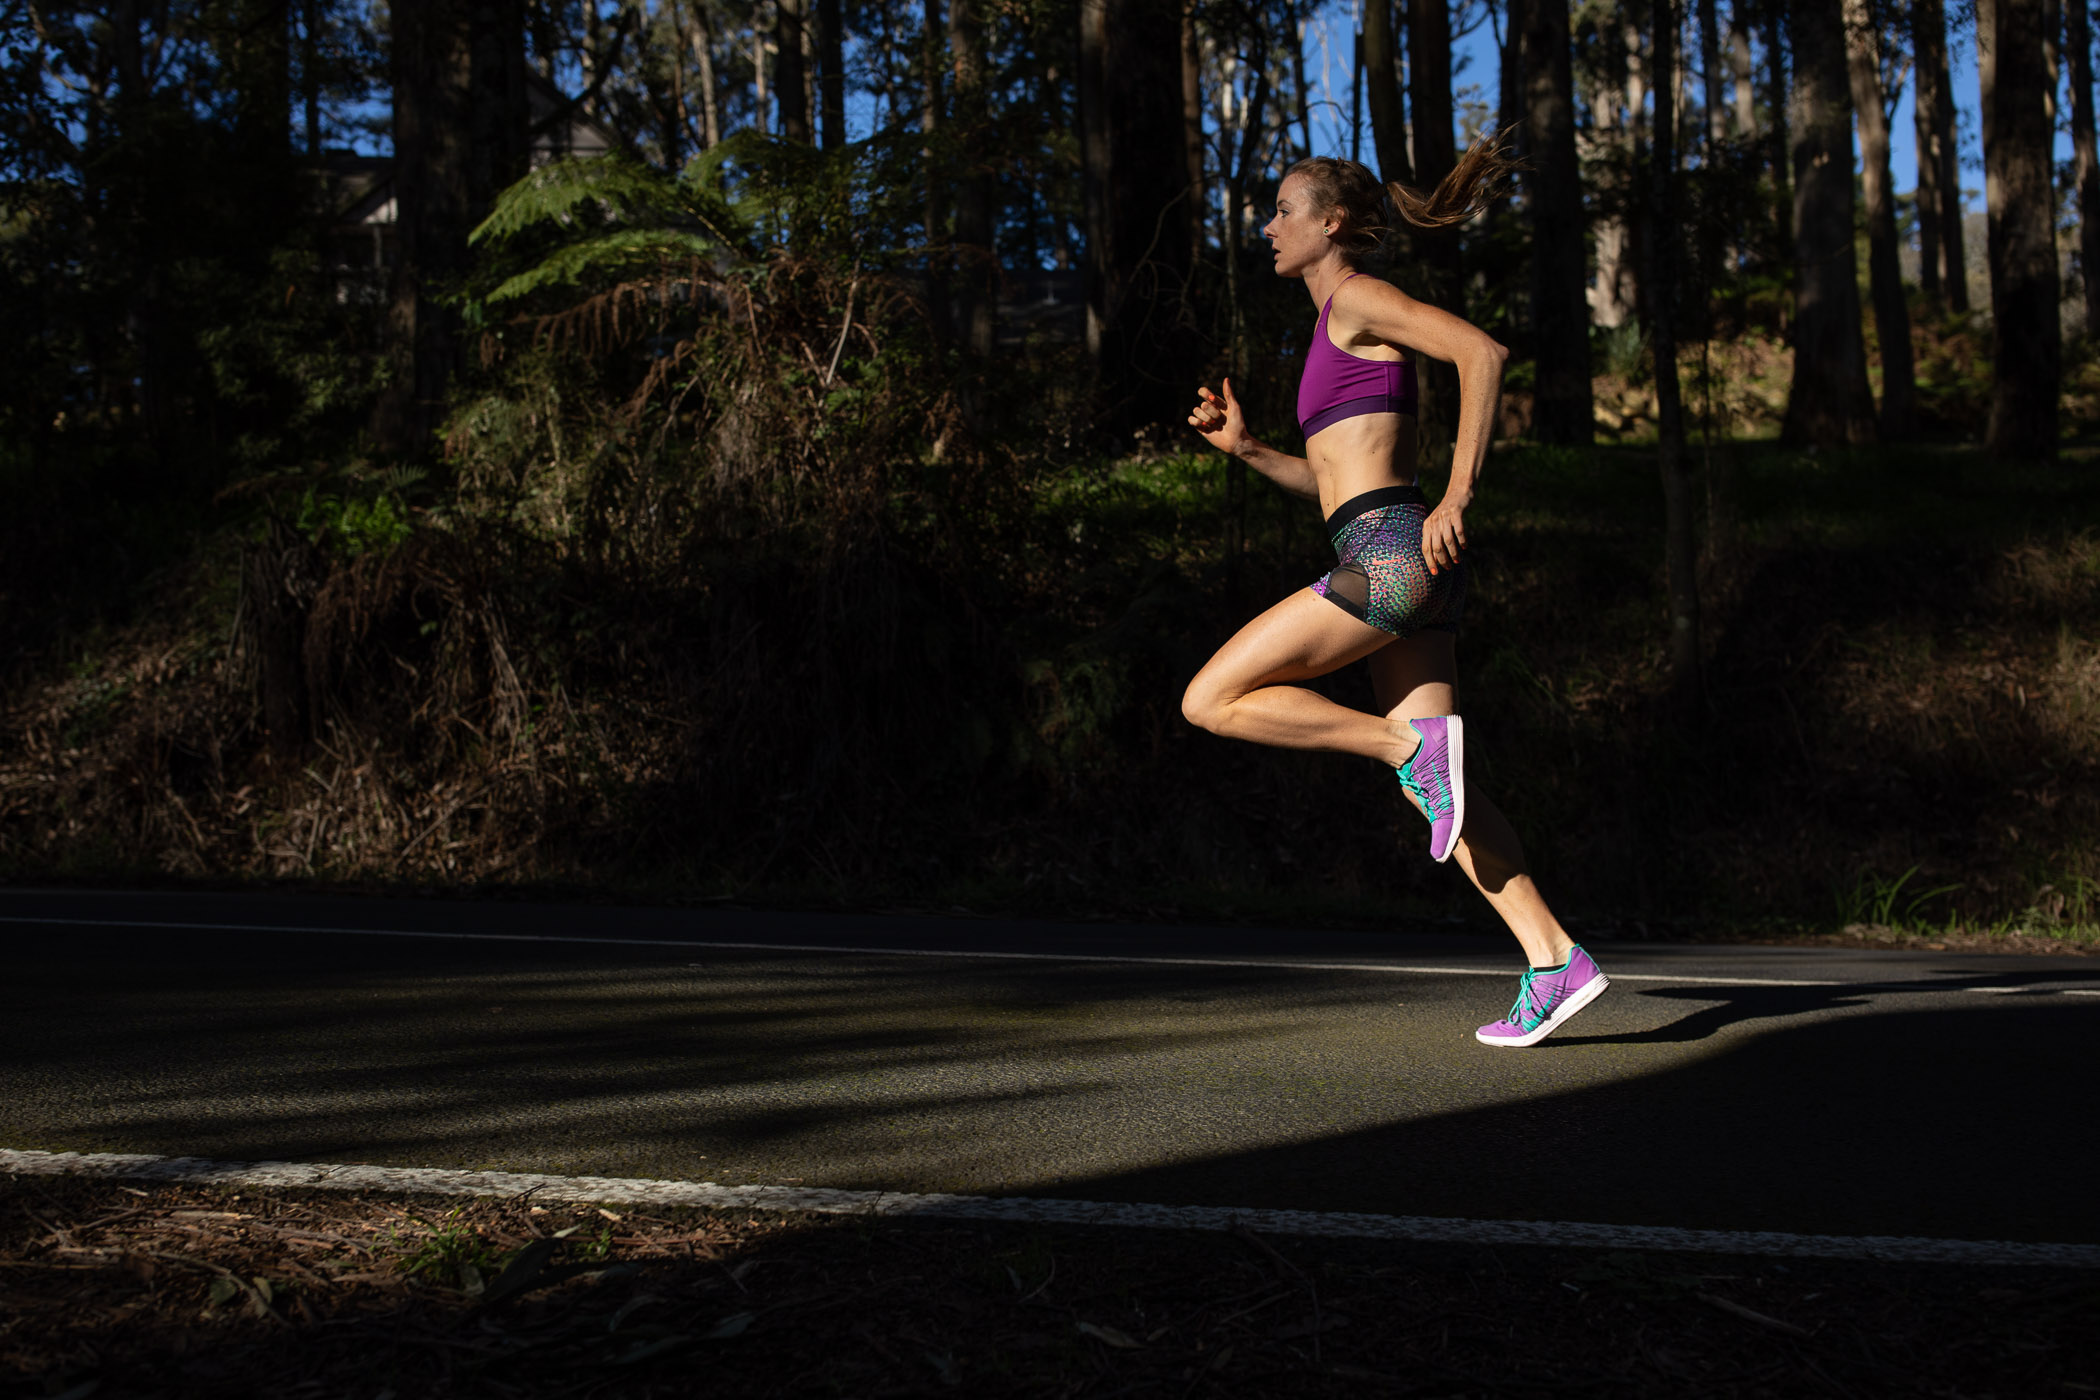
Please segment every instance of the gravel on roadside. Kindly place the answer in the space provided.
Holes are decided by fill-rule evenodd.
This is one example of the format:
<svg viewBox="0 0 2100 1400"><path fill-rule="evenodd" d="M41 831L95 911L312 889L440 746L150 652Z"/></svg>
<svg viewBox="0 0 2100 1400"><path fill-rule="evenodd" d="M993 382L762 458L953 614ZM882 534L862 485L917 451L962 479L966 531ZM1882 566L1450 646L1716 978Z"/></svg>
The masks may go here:
<svg viewBox="0 0 2100 1400"><path fill-rule="evenodd" d="M1056 1227L535 1204L528 1198L470 1200L0 1175L0 1384L19 1397L543 1397L596 1395L1170 1397L1397 1396L2100 1396L2100 1272L1417 1245L1107 1227Z"/></svg>

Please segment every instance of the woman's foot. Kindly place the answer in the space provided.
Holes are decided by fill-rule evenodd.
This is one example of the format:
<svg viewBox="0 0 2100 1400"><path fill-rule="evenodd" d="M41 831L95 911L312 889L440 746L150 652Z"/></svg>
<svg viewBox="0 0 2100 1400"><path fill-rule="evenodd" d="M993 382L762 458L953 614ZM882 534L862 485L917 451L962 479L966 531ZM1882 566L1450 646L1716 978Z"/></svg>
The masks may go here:
<svg viewBox="0 0 2100 1400"><path fill-rule="evenodd" d="M1463 766L1463 721L1457 714L1409 720L1421 740L1414 754L1396 770L1399 781L1431 823L1431 855L1437 862L1446 861L1455 847L1463 825L1465 810Z"/></svg>
<svg viewBox="0 0 2100 1400"><path fill-rule="evenodd" d="M1579 944L1572 949L1567 961L1558 968L1533 968L1524 974L1517 999L1506 1019L1479 1028L1475 1037L1484 1044L1509 1048L1528 1047L1545 1038L1604 991L1610 982Z"/></svg>

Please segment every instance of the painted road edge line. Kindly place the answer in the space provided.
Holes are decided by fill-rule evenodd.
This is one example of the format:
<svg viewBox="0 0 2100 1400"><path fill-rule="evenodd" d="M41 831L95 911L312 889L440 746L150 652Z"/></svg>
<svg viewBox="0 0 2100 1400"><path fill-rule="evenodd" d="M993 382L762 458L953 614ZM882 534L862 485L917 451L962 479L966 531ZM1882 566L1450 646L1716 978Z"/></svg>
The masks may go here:
<svg viewBox="0 0 2100 1400"><path fill-rule="evenodd" d="M1278 1235L1507 1246L1561 1246L1895 1262L2100 1268L2100 1245L1975 1241L1885 1236L1834 1236L1591 1223L1504 1221L1248 1208L1201 1207L747 1185L347 1164L219 1161L143 1154L71 1153L0 1149L0 1172L42 1176L68 1175L192 1184L494 1197L532 1196L535 1201L701 1207L712 1209L1224 1231L1243 1229Z"/></svg>
<svg viewBox="0 0 2100 1400"><path fill-rule="evenodd" d="M1510 977L1511 968L1441 967L1391 964L1306 962L1275 959L1225 959L1106 954L903 948L897 947L451 931L179 921L130 920L0 915L0 924L38 924L59 926L274 933L300 933L465 941L510 942L907 957L1099 963L1399 974ZM1823 987L1854 985L1824 979L1808 980L1614 972L1612 980L1712 986Z"/></svg>

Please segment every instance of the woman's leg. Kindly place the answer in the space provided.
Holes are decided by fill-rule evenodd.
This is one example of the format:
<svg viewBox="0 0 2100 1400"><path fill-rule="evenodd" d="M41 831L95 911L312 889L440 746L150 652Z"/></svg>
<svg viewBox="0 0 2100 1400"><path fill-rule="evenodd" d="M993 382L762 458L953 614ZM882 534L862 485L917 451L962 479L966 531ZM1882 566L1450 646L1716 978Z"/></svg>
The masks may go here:
<svg viewBox="0 0 2100 1400"><path fill-rule="evenodd" d="M1466 818L1456 851L1459 864L1511 930L1534 967L1554 967L1566 962L1574 945L1537 890L1527 870L1521 842L1503 814L1474 784L1468 783ZM1375 692L1389 722L1405 727L1407 719L1456 714L1456 672L1453 635L1447 632L1425 631L1393 642L1370 657Z"/></svg>
<svg viewBox="0 0 2100 1400"><path fill-rule="evenodd" d="M1397 769L1412 755L1420 740L1403 717L1384 717L1342 706L1293 682L1325 675L1394 643L1394 638L1307 589L1295 593L1247 624L1215 654L1190 683L1183 701L1183 714L1193 723L1219 735L1274 746L1347 752L1373 758Z"/></svg>

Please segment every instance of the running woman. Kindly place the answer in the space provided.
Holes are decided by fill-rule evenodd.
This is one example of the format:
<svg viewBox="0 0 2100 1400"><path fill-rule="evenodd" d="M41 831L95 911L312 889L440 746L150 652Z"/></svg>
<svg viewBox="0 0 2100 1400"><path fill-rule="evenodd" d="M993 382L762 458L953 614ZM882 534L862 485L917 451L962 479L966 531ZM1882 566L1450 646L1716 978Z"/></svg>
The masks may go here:
<svg viewBox="0 0 2100 1400"><path fill-rule="evenodd" d="M1563 929L1533 884L1520 841L1498 808L1464 781L1465 730L1456 708L1455 640L1465 595L1464 518L1486 455L1508 350L1477 327L1407 295L1359 266L1388 233L1387 200L1416 229L1450 228L1477 214L1513 169L1503 146L1484 140L1426 197L1401 185L1385 186L1362 164L1323 156L1300 161L1285 175L1267 228L1278 276L1302 279L1320 313L1306 356L1297 403L1306 456L1290 456L1250 436L1229 377L1221 395L1203 386L1188 421L1212 446L1240 458L1287 491L1319 504L1339 562L1330 572L1245 625L1196 675L1183 698L1186 718L1215 734L1276 746L1356 753L1388 765L1430 824L1431 856L1440 863L1452 855L1511 930L1530 962L1509 1015L1475 1032L1487 1046L1527 1047L1549 1035L1609 986L1607 978ZM1458 421L1449 484L1432 510L1415 481L1417 389L1409 349L1455 365L1459 382ZM1297 683L1368 658L1382 716L1344 707Z"/></svg>

